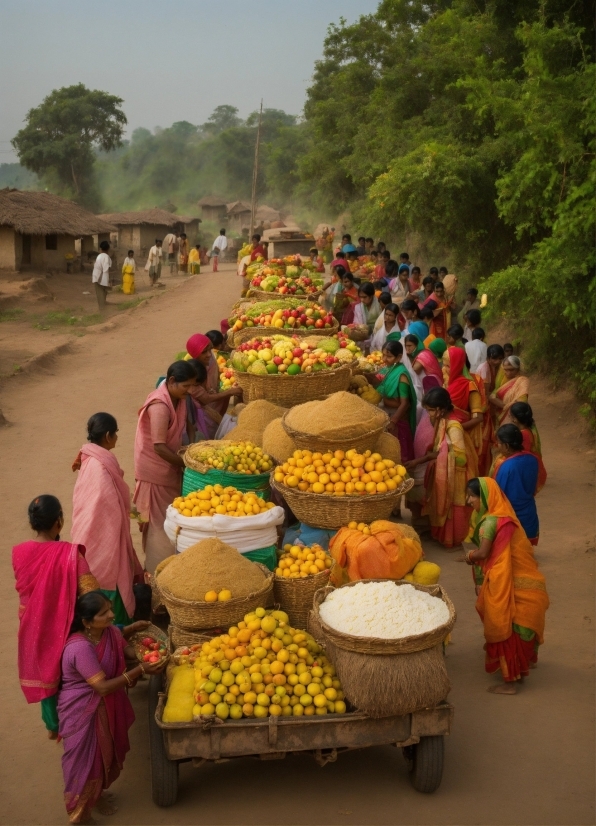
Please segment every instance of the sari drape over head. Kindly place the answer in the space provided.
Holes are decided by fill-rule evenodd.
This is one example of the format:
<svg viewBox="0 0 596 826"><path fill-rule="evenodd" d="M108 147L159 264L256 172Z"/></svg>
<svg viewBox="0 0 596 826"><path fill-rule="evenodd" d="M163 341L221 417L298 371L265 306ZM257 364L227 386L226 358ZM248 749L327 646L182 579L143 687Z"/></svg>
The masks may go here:
<svg viewBox="0 0 596 826"><path fill-rule="evenodd" d="M513 379L506 381L498 387L495 392L496 396L503 402L503 408L497 411L496 418L496 427L497 429L503 425L511 422L510 409L514 403L528 400L529 386L529 381L527 377L519 375Z"/></svg>
<svg viewBox="0 0 596 826"><path fill-rule="evenodd" d="M58 714L60 722L60 734L64 742L64 752L62 760L65 787L64 798L71 822L75 823L87 816L101 795L102 790L107 789L119 775L129 748L128 731L135 719L131 704L123 688L102 697L92 686L100 680L113 678L123 673L126 666L124 655L125 641L118 629L112 626L104 630L100 641L96 646L81 633L72 634L67 640L62 658L62 684L58 700Z"/></svg>
<svg viewBox="0 0 596 826"><path fill-rule="evenodd" d="M128 615L132 618L135 608L133 586L134 580L141 581L143 572L133 546L130 530L130 490L124 479L124 473L112 452L96 444L85 444L80 451L81 465L73 493L73 514L71 534L73 540L87 547L86 559L101 588L111 592L118 589Z"/></svg>

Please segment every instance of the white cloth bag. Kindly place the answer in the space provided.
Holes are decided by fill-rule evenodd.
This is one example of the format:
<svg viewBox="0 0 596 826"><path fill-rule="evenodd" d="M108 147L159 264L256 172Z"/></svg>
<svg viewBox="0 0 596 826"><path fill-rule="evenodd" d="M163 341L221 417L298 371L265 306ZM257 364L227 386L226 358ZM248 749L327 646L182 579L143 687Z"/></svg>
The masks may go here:
<svg viewBox="0 0 596 826"><path fill-rule="evenodd" d="M164 529L176 552L181 552L204 539L216 537L227 544L238 549L239 553L245 553L277 544L277 526L283 523L285 515L283 508L277 506L260 514L242 517L233 517L218 514L208 517L185 517L170 505L166 513Z"/></svg>

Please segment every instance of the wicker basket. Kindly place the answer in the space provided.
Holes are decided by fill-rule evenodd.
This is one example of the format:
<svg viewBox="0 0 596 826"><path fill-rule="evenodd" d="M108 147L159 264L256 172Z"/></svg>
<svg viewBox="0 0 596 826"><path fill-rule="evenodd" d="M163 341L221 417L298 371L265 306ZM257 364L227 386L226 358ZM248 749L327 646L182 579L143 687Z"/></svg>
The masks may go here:
<svg viewBox="0 0 596 826"><path fill-rule="evenodd" d="M219 484L224 487L233 486L243 492L253 492L259 494L267 494L269 490L269 472L244 474L230 470L216 469L193 458L190 454L190 450L194 445L190 444L180 452L186 468L202 476L201 477L196 489L201 489L210 484ZM239 441L223 439L221 440L207 440L199 443L201 447L209 447L220 448L237 445Z"/></svg>
<svg viewBox="0 0 596 826"><path fill-rule="evenodd" d="M423 586L398 580L397 585L411 584L442 599L449 609L449 621L428 633L395 640L355 637L340 633L326 625L321 619L318 607L332 589L328 587L316 593L309 619L309 625L314 636L325 648L337 671L346 699L357 708L374 718L408 714L420 709L432 707L446 698L450 689L443 651L443 642L455 623L455 612L451 601L440 586ZM350 583L341 587L350 587L359 583Z"/></svg>
<svg viewBox="0 0 596 826"><path fill-rule="evenodd" d="M441 599L449 609L449 619L442 625L428 632L392 640L380 638L354 636L340 632L328 626L320 616L319 608L329 593L337 589L328 586L318 591L314 596L312 608L315 617L319 624L324 635L338 648L362 654L381 655L408 654L431 648L444 641L452 630L456 620L456 613L453 603L441 585L434 585L428 586L403 580L394 581L396 586L410 585L416 589L430 594ZM352 587L361 583L376 582L385 582L388 580L365 579L344 584L341 588Z"/></svg>
<svg viewBox="0 0 596 826"><path fill-rule="evenodd" d="M287 422L287 412L282 417L282 424L286 433L295 443L298 448L321 452L333 451L337 449L342 450L346 448L346 438L338 439L326 439L320 436L295 430ZM385 420L377 427L360 436L349 436L349 447L360 452L373 449L382 433L386 430L389 424L389 418L385 413ZM349 372L350 380L352 374L350 368L346 368ZM337 388L328 392L337 392Z"/></svg>
<svg viewBox="0 0 596 826"><path fill-rule="evenodd" d="M169 642L168 635L160 628L152 624L150 624L145 630L134 633L128 640L128 643L133 647L138 660L142 662L144 651L143 647L140 644L145 637L152 637L158 642L162 642L169 651Z"/></svg>
<svg viewBox="0 0 596 826"><path fill-rule="evenodd" d="M287 408L310 401L321 400L331 393L348 390L351 379L351 370L348 366L314 373L301 373L291 377L286 374L260 375L235 371L236 382L242 388L245 400L249 402L259 399L265 399L274 404Z"/></svg>
<svg viewBox="0 0 596 826"><path fill-rule="evenodd" d="M191 631L178 627L174 625L170 625L168 629L168 633L170 648L174 653L173 659L176 661L176 649L202 643L211 639L211 637L207 636L202 632Z"/></svg>
<svg viewBox="0 0 596 826"><path fill-rule="evenodd" d="M283 300L289 298L297 298L304 300L317 301L323 292L323 290L319 290L313 293L306 295L284 294L273 292L262 291L257 288L250 288L248 295L249 299L254 297L257 301L278 300Z"/></svg>
<svg viewBox="0 0 596 826"><path fill-rule="evenodd" d="M380 519L388 519L402 496L414 486L414 479L407 479L396 490L386 494L364 495L348 495L341 497L330 494L317 494L298 490L275 482L271 473L271 487L281 495L298 520L313 527L330 530L338 529L352 521L368 523Z"/></svg>
<svg viewBox="0 0 596 826"><path fill-rule="evenodd" d="M242 598L232 599L226 602L207 603L203 601L193 601L177 598L162 586L160 592L163 603L167 609L173 624L180 629L195 631L213 628L230 626L241 620L246 613L258 607L267 607L273 599L273 573L261 563L254 563L262 570L266 578L262 587L259 591Z"/></svg>
<svg viewBox="0 0 596 826"><path fill-rule="evenodd" d="M287 335L290 337L308 337L314 335L329 337L337 334L339 327L337 320L334 320L331 327L323 328L280 328L260 326L246 327L236 331L230 330L228 333L228 342L234 347L254 337L259 337L278 334Z"/></svg>
<svg viewBox="0 0 596 826"><path fill-rule="evenodd" d="M332 569L327 569L317 574L302 578L294 579L276 575L274 581L274 592L275 602L280 604L281 609L289 615L291 626L302 631L307 629L308 616L312 608L315 593L327 586Z"/></svg>

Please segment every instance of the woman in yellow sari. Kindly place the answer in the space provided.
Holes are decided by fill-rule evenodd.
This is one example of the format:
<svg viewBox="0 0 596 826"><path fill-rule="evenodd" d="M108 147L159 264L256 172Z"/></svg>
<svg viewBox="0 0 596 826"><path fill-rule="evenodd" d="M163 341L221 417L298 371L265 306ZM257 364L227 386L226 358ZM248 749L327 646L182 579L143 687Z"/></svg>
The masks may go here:
<svg viewBox="0 0 596 826"><path fill-rule="evenodd" d="M466 562L472 566L477 595L476 607L484 627L486 659L485 668L489 674L500 670L505 683L487 688L491 693L516 694L517 682L529 675L529 669L536 666L538 646L543 642L545 615L549 602L543 575L539 572L532 547L509 502L494 479L483 477L470 480L467 487L466 502L477 514L472 540L476 548L466 553Z"/></svg>
<svg viewBox="0 0 596 826"><path fill-rule="evenodd" d="M468 435L455 415L449 393L443 388L433 388L423 397L422 404L428 412L431 423L434 427L434 442L429 453L404 464L409 471L418 465L428 462L425 478L426 498L422 513L429 516L432 537L448 548L461 544L468 532L471 510L466 503L466 489L468 481L477 475L477 453Z"/></svg>
<svg viewBox="0 0 596 826"><path fill-rule="evenodd" d="M521 361L517 356L511 355L504 359L502 366L505 378L502 384L490 395L489 400L493 417L495 430L506 424L512 423L510 412L512 405L518 402L528 402L529 382L527 377L521 375Z"/></svg>

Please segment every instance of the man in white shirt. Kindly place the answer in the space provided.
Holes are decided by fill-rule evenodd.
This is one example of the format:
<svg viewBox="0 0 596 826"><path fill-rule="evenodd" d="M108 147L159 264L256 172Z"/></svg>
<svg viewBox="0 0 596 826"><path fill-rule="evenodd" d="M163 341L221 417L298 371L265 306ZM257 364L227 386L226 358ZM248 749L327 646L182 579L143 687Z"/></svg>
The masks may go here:
<svg viewBox="0 0 596 826"><path fill-rule="evenodd" d="M109 271L112 264L111 259L107 253L110 248L110 244L106 241L102 241L99 246L101 250L96 259L93 270L92 279L100 312L103 311L106 305L106 298L109 287Z"/></svg>
<svg viewBox="0 0 596 826"><path fill-rule="evenodd" d="M487 358L487 346L484 341L485 333L482 328L476 327L472 333L472 340L465 343L465 348L466 354L470 363L470 372L476 373L480 364L484 363Z"/></svg>
<svg viewBox="0 0 596 826"><path fill-rule="evenodd" d="M212 246L212 252L216 247L219 251L219 255L220 261L224 259L225 254L228 244L228 240L226 236L226 230L222 228L219 235L215 240Z"/></svg>
<svg viewBox="0 0 596 826"><path fill-rule="evenodd" d="M162 259L162 239L156 239L154 246L151 247L145 267L145 270L148 271L150 280L152 287L158 286L158 282L161 275Z"/></svg>

